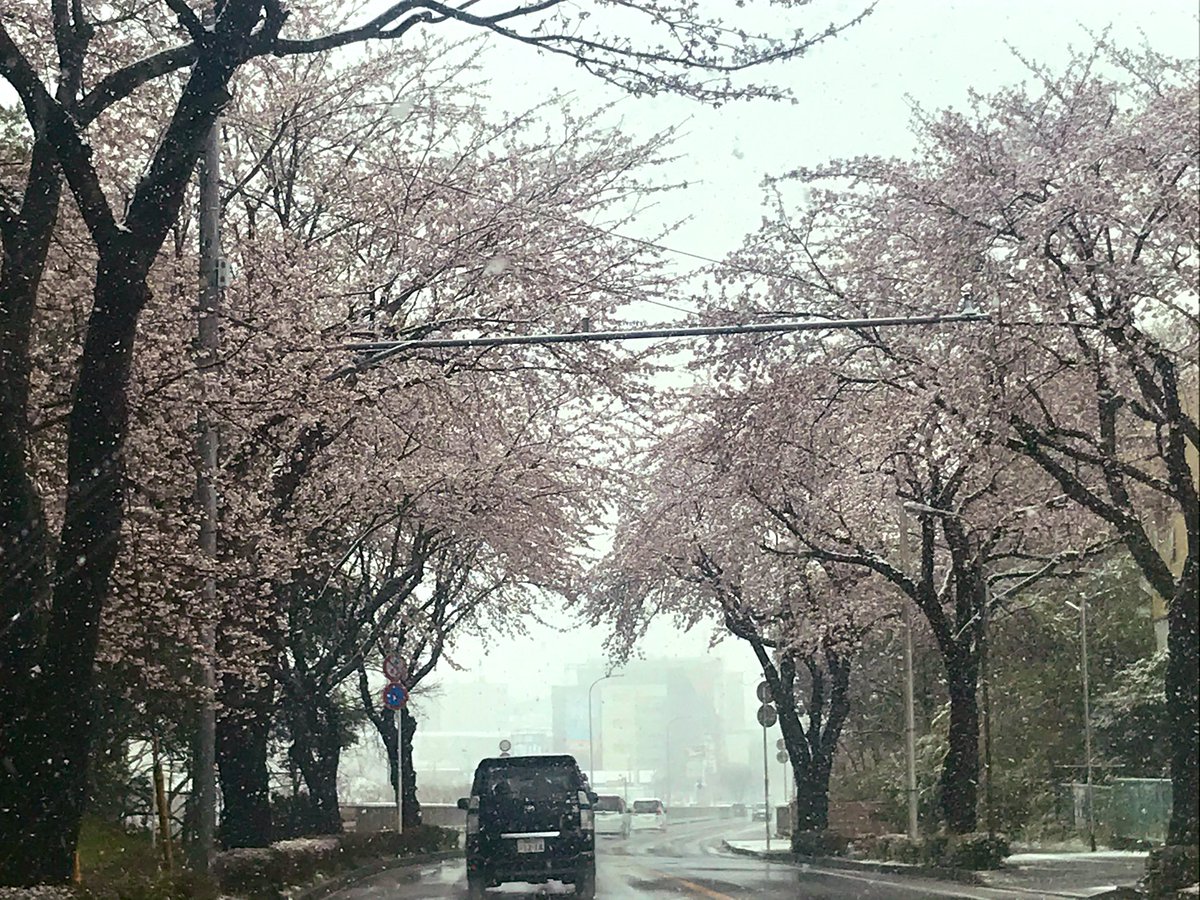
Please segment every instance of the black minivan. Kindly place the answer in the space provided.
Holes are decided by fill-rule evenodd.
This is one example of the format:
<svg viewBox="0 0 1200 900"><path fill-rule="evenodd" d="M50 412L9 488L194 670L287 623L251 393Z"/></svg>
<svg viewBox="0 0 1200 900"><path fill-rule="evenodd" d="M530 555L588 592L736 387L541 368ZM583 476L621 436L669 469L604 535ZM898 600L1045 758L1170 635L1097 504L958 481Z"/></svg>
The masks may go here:
<svg viewBox="0 0 1200 900"><path fill-rule="evenodd" d="M574 757L565 754L484 758L476 769L470 797L458 800L458 807L466 811L466 861L469 896L474 900L482 897L485 889L506 882L544 883L552 879L575 886L576 897L593 898L595 891L595 838L592 806L596 799Z"/></svg>

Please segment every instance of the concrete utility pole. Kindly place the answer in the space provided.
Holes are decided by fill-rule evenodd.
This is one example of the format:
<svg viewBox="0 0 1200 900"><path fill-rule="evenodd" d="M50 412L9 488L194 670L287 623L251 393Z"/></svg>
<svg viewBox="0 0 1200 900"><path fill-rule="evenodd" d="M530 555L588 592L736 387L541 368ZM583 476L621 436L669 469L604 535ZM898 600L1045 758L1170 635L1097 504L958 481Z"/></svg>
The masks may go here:
<svg viewBox="0 0 1200 900"><path fill-rule="evenodd" d="M222 286L220 245L219 124L217 119L207 135L200 170L200 281L196 359L203 399L207 398L209 380L214 374L219 354L219 320ZM197 810L197 832L192 846L191 865L196 871L207 872L214 852L216 792L215 773L215 702L216 680L214 664L216 649L215 629L210 615L217 603L216 578L208 577L203 584L203 601L209 616L201 635L203 653L201 678L203 691L195 753L193 788ZM216 482L219 440L216 425L202 408L197 424L198 500L201 515L199 543L202 553L215 561L217 553L218 507Z"/></svg>
<svg viewBox="0 0 1200 900"><path fill-rule="evenodd" d="M916 772L913 649L911 610L912 601L908 598L903 598L902 605L904 648L904 682L907 822L908 838L915 841L918 837L918 793ZM908 512L901 503L899 520L900 532L899 548L902 567L906 574L913 576L910 543Z"/></svg>
<svg viewBox="0 0 1200 900"><path fill-rule="evenodd" d="M1083 594L1078 605L1066 600L1066 604L1080 613L1080 638L1082 693L1084 720L1086 811L1090 851L1095 852L1097 848L1095 829L1095 820L1093 800L1093 779L1094 771L1092 749L1092 726L1090 712L1090 696L1088 663L1087 598Z"/></svg>

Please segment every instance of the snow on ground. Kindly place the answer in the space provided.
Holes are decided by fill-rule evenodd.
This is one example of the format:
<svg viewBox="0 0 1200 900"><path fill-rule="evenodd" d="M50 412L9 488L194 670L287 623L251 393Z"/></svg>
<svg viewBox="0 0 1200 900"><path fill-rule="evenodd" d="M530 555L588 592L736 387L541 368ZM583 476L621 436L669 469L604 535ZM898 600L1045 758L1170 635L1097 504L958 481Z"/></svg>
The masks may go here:
<svg viewBox="0 0 1200 900"><path fill-rule="evenodd" d="M1100 850L1094 852L1083 850L1081 851L1051 852L1033 852L1012 854L1006 858L1005 862L1010 865L1032 864L1036 863L1073 860L1145 860L1148 854L1144 851Z"/></svg>

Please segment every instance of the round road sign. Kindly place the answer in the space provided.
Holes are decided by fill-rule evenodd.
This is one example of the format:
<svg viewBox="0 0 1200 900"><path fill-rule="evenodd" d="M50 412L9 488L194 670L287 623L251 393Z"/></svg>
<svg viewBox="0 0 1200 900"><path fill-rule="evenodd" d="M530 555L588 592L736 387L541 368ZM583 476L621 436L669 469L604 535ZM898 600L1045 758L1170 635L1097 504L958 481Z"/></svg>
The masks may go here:
<svg viewBox="0 0 1200 900"><path fill-rule="evenodd" d="M765 681L761 681L756 688L756 696L759 701L764 704L771 703L773 698L772 697L769 684Z"/></svg>
<svg viewBox="0 0 1200 900"><path fill-rule="evenodd" d="M383 663L383 674L388 678L389 682L398 683L406 681L408 674L408 666L404 659L395 652L386 656Z"/></svg>
<svg viewBox="0 0 1200 900"><path fill-rule="evenodd" d="M403 708L407 703L409 695L407 689L402 685L398 683L391 683L383 690L383 703L386 708L396 710Z"/></svg>
<svg viewBox="0 0 1200 900"><path fill-rule="evenodd" d="M774 725L777 721L777 714L775 708L772 706L764 704L757 710L757 720L762 727L768 728Z"/></svg>
<svg viewBox="0 0 1200 900"><path fill-rule="evenodd" d="M499 748L502 753L506 753L510 751L512 746L511 742L506 739L502 739L499 743Z"/></svg>
<svg viewBox="0 0 1200 900"><path fill-rule="evenodd" d="M781 738L776 741L777 750L782 751L786 751L786 745L784 740L785 739Z"/></svg>
<svg viewBox="0 0 1200 900"><path fill-rule="evenodd" d="M777 752L776 757L777 761L781 763L787 763L789 760L788 754L784 751L780 750L782 751Z"/></svg>

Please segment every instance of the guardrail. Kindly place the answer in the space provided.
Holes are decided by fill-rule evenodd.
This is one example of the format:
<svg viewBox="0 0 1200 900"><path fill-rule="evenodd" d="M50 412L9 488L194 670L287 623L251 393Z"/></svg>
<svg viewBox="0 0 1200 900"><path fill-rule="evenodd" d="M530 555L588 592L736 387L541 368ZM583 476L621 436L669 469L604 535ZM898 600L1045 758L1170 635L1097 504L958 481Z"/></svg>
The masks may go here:
<svg viewBox="0 0 1200 900"><path fill-rule="evenodd" d="M340 808L344 826L348 831L370 832L388 830L394 830L396 822L396 809L394 803L364 803L360 804L344 804ZM422 824L461 829L465 828L465 814L453 804L431 804L421 803ZM735 815L729 806L677 806L667 811L669 821L689 821L705 819L722 819L745 818Z"/></svg>

